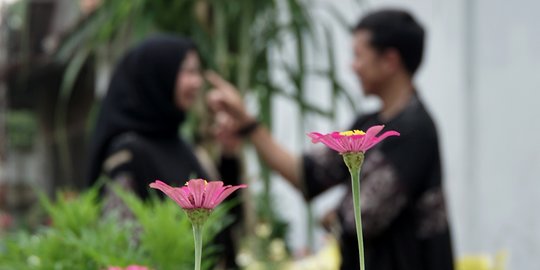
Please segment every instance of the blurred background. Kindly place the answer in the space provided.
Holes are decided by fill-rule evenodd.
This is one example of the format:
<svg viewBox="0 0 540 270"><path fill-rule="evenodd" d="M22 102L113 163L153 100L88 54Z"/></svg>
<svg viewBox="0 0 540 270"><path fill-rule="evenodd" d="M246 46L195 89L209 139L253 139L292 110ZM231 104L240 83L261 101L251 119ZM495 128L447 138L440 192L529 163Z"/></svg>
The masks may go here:
<svg viewBox="0 0 540 270"><path fill-rule="evenodd" d="M417 87L437 121L443 155L446 193L448 197L455 252L460 257L475 254L495 255L502 252L508 255L508 269L540 269L540 201L540 148L536 140L540 135L540 108L538 104L540 84L540 32L536 20L540 2L532 0L505 1L501 0L429 0L385 1L381 0L243 1L87 0L1 0L0 9L0 224L6 231L34 222L29 217L37 202L35 189L50 195L60 188L78 189L83 185L86 148L95 113L107 87L114 62L127 48L152 32L167 31L190 36L199 44L206 66L217 70L242 89L250 107L272 130L278 141L296 153L313 148L304 133L311 131L329 131L347 128L357 114L378 109L378 101L363 97L357 80L350 68L353 59L350 29L365 12L380 7L403 7L412 12L427 29L427 50L416 80ZM326 240L317 220L338 201L345 187L338 187L307 206L298 193L282 180L259 165L253 151L247 148L247 178L253 179L254 193L259 194L267 213L255 212L253 219L266 215L288 225L283 236L294 257L319 250ZM184 132L195 133L202 120L194 117Z"/></svg>

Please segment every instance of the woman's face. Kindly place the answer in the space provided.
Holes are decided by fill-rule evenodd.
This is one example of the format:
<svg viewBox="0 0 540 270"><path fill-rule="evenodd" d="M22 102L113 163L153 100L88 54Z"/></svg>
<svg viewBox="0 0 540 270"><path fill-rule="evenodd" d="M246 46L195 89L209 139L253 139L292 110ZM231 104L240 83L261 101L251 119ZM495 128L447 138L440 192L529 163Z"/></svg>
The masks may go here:
<svg viewBox="0 0 540 270"><path fill-rule="evenodd" d="M180 109L185 111L189 110L195 101L197 97L198 93L202 86L203 80L201 72L200 61L198 55L195 51L191 51L187 53L178 73L176 80L174 97L176 106Z"/></svg>

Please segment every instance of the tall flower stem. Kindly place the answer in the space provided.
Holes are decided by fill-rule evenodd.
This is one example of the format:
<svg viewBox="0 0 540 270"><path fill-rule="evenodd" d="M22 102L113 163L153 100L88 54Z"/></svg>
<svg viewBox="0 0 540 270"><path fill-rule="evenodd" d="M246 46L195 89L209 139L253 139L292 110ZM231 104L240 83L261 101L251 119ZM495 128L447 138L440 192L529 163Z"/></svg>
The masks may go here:
<svg viewBox="0 0 540 270"><path fill-rule="evenodd" d="M361 151L357 153L349 153L343 154L343 158L348 168L351 175L352 186L352 190L354 209L358 246L359 250L360 270L365 270L364 255L363 237L362 228L361 211L360 192L360 174L361 166L364 159L364 155Z"/></svg>
<svg viewBox="0 0 540 270"><path fill-rule="evenodd" d="M210 209L199 208L195 209L185 210L192 224L193 230L194 239L195 255L195 270L201 270L202 246L202 230L205 223L211 213Z"/></svg>
<svg viewBox="0 0 540 270"><path fill-rule="evenodd" d="M202 248L202 225L193 223L193 227L195 254L195 270L200 270L201 268Z"/></svg>

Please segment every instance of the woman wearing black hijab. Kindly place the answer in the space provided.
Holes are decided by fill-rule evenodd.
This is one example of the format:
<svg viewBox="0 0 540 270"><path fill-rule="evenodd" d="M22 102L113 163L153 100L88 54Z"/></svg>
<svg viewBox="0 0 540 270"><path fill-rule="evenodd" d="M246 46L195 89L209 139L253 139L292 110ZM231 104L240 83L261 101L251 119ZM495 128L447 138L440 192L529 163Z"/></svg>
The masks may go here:
<svg viewBox="0 0 540 270"><path fill-rule="evenodd" d="M167 35L157 35L146 40L131 50L124 56L116 67L99 115L96 124L90 151L89 183L93 184L103 174L127 189L131 190L141 198L147 198L149 183L159 179L173 185L182 185L191 178L208 178L209 173L202 167L193 150L179 135L179 128L203 84L199 58L195 44L188 39ZM239 166L237 159L222 157L220 166L221 180L228 184L238 184ZM227 248L229 254L233 249Z"/></svg>
<svg viewBox="0 0 540 270"><path fill-rule="evenodd" d="M168 35L157 35L146 40L128 52L117 65L96 123L91 149L89 180L92 185L102 173L113 179L124 177L130 178L130 185L138 195L144 198L148 195L148 184L156 179L174 182L171 184L182 184L190 178L198 177L208 179L208 174L202 167L188 144L178 134L179 125L185 120L186 112L192 105L203 83L196 46L189 39ZM231 181L236 179L223 179Z"/></svg>

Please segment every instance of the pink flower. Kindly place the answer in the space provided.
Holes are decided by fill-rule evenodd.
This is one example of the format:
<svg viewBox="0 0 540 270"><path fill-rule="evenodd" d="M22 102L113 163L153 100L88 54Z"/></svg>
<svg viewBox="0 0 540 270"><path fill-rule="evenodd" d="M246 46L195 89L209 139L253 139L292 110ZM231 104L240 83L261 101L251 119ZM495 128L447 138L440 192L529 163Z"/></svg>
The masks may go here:
<svg viewBox="0 0 540 270"><path fill-rule="evenodd" d="M185 186L181 187L172 187L157 179L154 183L149 184L151 188L158 189L162 191L184 209L213 209L218 205L233 192L241 188L246 188L247 185L230 186L232 185L224 186L222 181L212 181L208 182L202 179L192 179L187 182Z"/></svg>
<svg viewBox="0 0 540 270"><path fill-rule="evenodd" d="M10 228L13 224L13 220L12 216L6 213L7 214L0 213L0 230L6 229Z"/></svg>
<svg viewBox="0 0 540 270"><path fill-rule="evenodd" d="M384 139L390 136L399 136L400 134L395 131L388 131L377 137L376 136L384 127L384 125L371 126L366 132L359 130L340 132L334 132L326 134L322 134L317 132L312 132L308 134L314 144L321 142L332 149L342 154L346 153L365 152Z"/></svg>
<svg viewBox="0 0 540 270"><path fill-rule="evenodd" d="M107 270L149 270L149 268L144 266L134 265L130 265L125 268L113 266L108 267Z"/></svg>
<svg viewBox="0 0 540 270"><path fill-rule="evenodd" d="M124 269L127 270L148 270L150 269L144 266L135 265L131 265L129 266L128 266Z"/></svg>

